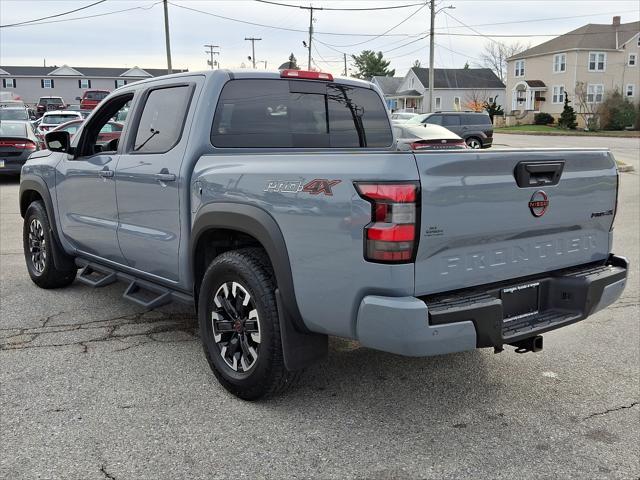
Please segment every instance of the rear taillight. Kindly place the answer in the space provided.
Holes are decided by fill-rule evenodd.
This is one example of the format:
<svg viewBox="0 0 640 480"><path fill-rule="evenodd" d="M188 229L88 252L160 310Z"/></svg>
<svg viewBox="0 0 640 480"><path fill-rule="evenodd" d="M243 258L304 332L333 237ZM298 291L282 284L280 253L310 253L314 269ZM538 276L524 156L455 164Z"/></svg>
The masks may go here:
<svg viewBox="0 0 640 480"><path fill-rule="evenodd" d="M10 147L18 149L31 150L36 150L36 145L34 142L27 140L19 140L15 141L11 140L0 141L0 147Z"/></svg>
<svg viewBox="0 0 640 480"><path fill-rule="evenodd" d="M616 190L615 203L613 212L613 216L610 228L610 231L613 231L614 227L615 219L617 214L618 204L619 191L620 177L619 171L616 168Z"/></svg>
<svg viewBox="0 0 640 480"><path fill-rule="evenodd" d="M365 259L369 261L388 263L407 263L413 261L416 247L417 214L418 186L415 182L378 183L356 182L355 186L360 196L372 204L372 222L365 227L364 232L365 241L364 254Z"/></svg>
<svg viewBox="0 0 640 480"><path fill-rule="evenodd" d="M423 140L411 143L410 142L410 146L412 150L428 150L451 149L466 149L467 146L464 140L460 139L450 139L448 140Z"/></svg>

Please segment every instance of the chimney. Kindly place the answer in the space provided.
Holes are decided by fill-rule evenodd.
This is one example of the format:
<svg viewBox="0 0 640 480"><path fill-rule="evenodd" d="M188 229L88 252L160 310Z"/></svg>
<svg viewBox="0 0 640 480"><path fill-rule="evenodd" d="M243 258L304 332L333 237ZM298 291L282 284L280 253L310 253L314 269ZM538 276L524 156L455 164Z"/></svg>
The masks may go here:
<svg viewBox="0 0 640 480"><path fill-rule="evenodd" d="M614 16L612 22L613 26L620 26L621 22L621 17L619 16Z"/></svg>

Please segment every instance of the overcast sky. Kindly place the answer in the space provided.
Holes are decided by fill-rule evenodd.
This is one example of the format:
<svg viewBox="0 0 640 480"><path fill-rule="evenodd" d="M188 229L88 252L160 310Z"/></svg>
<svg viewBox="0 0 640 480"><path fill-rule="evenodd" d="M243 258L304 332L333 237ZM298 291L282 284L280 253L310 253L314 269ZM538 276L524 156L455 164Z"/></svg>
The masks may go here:
<svg viewBox="0 0 640 480"><path fill-rule="evenodd" d="M44 60L50 65L166 68L163 8L158 0L109 0L91 8L52 20L57 22L0 29L0 65L42 65ZM223 68L237 68L244 64L250 67L251 44L244 37L262 37L256 44L256 58L267 62L268 69L276 69L293 52L302 67L307 65L307 52L302 43L307 37L309 14L307 10L263 4L248 0L223 1L201 0L197 1L170 0L169 11L173 67L195 71L207 68L204 44L221 45L219 60ZM452 68L476 63L487 39L477 35L559 35L588 23L610 23L613 15L621 15L623 24L640 18L640 3L636 0L627 1L601 0L552 1L514 0L439 0L439 7L452 5L456 8L439 13L436 20L436 66ZM364 12L323 10L316 13L314 62L321 70L339 73L343 70L342 52L349 54L367 49L382 50L400 76L417 60L428 67L428 39L418 39L429 28L429 9L418 6L400 9ZM56 1L0 0L0 24L6 25L60 13L92 3L97 0ZM420 3L420 0L319 0L315 1L277 0L283 3L331 7L356 8ZM524 37L495 38L500 41L539 44L551 37ZM246 24L214 17L188 8L249 22L302 31L298 32ZM92 18L60 22L59 20L136 8L130 11ZM374 38L352 34L381 34L407 19L385 36ZM446 35L468 34L477 36Z"/></svg>

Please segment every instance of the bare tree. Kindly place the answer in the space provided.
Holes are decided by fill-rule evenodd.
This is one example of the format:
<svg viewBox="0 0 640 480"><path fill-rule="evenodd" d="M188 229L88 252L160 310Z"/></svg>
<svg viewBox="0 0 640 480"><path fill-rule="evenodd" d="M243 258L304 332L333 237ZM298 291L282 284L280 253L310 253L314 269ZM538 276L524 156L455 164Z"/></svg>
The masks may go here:
<svg viewBox="0 0 640 480"><path fill-rule="evenodd" d="M489 98L489 92L486 90L479 90L473 89L466 93L464 100L464 107L468 109L477 112L481 112L485 110L485 106L488 102Z"/></svg>
<svg viewBox="0 0 640 480"><path fill-rule="evenodd" d="M599 103L602 102L604 96L604 92L595 92L589 93L587 84L584 82L576 82L574 102L578 107L578 114L582 119L585 125L588 130L597 130L599 125Z"/></svg>
<svg viewBox="0 0 640 480"><path fill-rule="evenodd" d="M489 68L498 76L503 83L505 83L507 74L507 59L516 54L528 49L531 44L523 44L519 42L508 44L496 41L489 41L484 45L484 50L480 55L482 62L482 66Z"/></svg>

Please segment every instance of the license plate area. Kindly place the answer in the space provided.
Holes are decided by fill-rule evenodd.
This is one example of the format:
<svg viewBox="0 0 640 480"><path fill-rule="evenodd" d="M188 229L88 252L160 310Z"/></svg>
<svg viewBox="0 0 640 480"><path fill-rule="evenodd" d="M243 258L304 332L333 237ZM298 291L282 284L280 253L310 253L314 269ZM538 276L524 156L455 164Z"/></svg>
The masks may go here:
<svg viewBox="0 0 640 480"><path fill-rule="evenodd" d="M501 297L503 309L503 317L504 321L511 321L539 313L540 297L540 282L533 282L512 287L502 289L501 293Z"/></svg>

